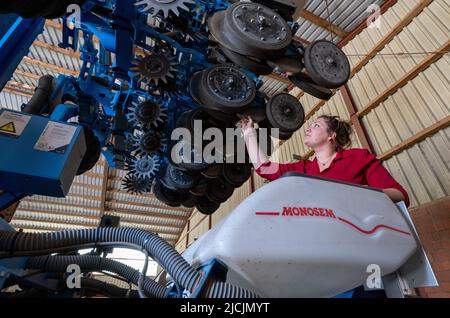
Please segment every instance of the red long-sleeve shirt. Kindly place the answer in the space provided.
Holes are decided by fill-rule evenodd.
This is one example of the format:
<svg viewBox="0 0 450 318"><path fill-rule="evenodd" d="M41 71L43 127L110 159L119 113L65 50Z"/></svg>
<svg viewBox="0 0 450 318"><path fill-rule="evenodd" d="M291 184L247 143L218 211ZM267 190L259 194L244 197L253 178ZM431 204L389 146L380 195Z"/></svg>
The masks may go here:
<svg viewBox="0 0 450 318"><path fill-rule="evenodd" d="M324 178L351 183L361 185L367 185L374 188L383 189L393 188L398 190L403 193L406 206L409 206L409 197L406 191L390 174L382 165L380 160L376 159L376 156L365 149L345 149L337 148L337 154L330 164L328 168L320 172L316 157L313 161L305 160L288 164L281 164L268 162L260 166L256 171L260 176L271 181L278 179L286 172L291 171L317 176Z"/></svg>

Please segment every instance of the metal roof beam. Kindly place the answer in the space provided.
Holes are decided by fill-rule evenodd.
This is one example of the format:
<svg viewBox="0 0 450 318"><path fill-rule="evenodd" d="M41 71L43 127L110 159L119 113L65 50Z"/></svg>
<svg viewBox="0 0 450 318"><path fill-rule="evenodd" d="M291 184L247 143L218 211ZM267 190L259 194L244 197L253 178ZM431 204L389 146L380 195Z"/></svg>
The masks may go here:
<svg viewBox="0 0 450 318"><path fill-rule="evenodd" d="M178 211L188 213L192 212L191 211L191 209L183 208L172 207L165 205L160 205L162 206L152 204L142 203L129 202L129 201L116 200L112 199L114 200L108 200L108 203L123 204L132 206L148 208L149 207L174 211Z"/></svg>
<svg viewBox="0 0 450 318"><path fill-rule="evenodd" d="M309 11L305 10L301 10L298 16L293 18L296 20L300 17L336 35L342 38L344 38L348 36L349 32L347 32L331 22L316 15Z"/></svg>
<svg viewBox="0 0 450 318"><path fill-rule="evenodd" d="M182 220L182 221L186 220L186 216L177 215L160 213L151 211L144 211L127 209L119 208L109 208L105 210L105 213L108 214L108 212L128 213L130 214L146 216L151 217L157 217L167 219Z"/></svg>
<svg viewBox="0 0 450 318"><path fill-rule="evenodd" d="M33 47L34 46L49 50L54 52L60 54L73 58L79 59L81 55L80 52L77 52L72 50L61 48L45 42L37 40L36 39L33 43Z"/></svg>
<svg viewBox="0 0 450 318"><path fill-rule="evenodd" d="M34 95L33 94L28 92L29 91L24 91L16 87L6 84L2 92L4 92L21 96L30 98Z"/></svg>
<svg viewBox="0 0 450 318"><path fill-rule="evenodd" d="M27 56L23 58L23 62L45 68L53 70L56 72L63 74L75 76L75 77L79 75L79 72L77 71L65 69L65 68L49 63L34 59Z"/></svg>
<svg viewBox="0 0 450 318"><path fill-rule="evenodd" d="M36 74L31 73L23 71L19 69L16 69L13 75L18 75L30 78L37 81L38 80L39 80L41 76Z"/></svg>

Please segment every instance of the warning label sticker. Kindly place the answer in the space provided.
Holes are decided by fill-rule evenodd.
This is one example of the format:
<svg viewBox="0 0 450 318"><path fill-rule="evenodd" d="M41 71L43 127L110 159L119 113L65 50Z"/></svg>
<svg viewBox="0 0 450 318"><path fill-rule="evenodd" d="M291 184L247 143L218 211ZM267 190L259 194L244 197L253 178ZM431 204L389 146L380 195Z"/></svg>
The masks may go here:
<svg viewBox="0 0 450 318"><path fill-rule="evenodd" d="M3 111L0 115L0 134L18 138L20 137L32 117L27 115L8 111Z"/></svg>
<svg viewBox="0 0 450 318"><path fill-rule="evenodd" d="M69 146L78 127L49 121L36 143L34 147L35 150L58 153L59 154L64 154Z"/></svg>

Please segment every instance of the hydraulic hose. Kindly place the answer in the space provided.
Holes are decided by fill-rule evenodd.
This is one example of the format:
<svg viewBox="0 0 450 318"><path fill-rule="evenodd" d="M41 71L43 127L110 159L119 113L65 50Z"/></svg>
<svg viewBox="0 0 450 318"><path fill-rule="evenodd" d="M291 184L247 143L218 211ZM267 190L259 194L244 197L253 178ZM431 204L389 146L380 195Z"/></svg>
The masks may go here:
<svg viewBox="0 0 450 318"><path fill-rule="evenodd" d="M29 101L24 107L23 112L38 115L44 112L46 110L42 108L47 105L47 103L52 91L53 77L50 75L46 75L39 78L38 84L33 95Z"/></svg>
<svg viewBox="0 0 450 318"><path fill-rule="evenodd" d="M205 273L195 269L166 241L155 234L138 229L125 227L121 228L103 227L104 228L90 229L70 230L46 233L31 233L0 231L0 258L23 256L30 256L45 255L57 252L68 251L84 248L107 246L118 246L131 248L139 250L146 249L150 256L163 267L176 283L191 293L195 293L201 284ZM249 297L257 297L257 295L242 288L225 283L214 281L204 288L202 297L236 297L240 298Z"/></svg>
<svg viewBox="0 0 450 318"><path fill-rule="evenodd" d="M29 269L40 269L47 272L66 272L67 266L71 264L79 265L82 272L105 271L117 274L137 286L140 275L140 272L131 267L111 259L88 255L60 256L52 256L48 255L44 256L30 257L25 266ZM154 281L148 277L144 277L142 286L148 296L155 298L162 298L166 297L168 292L165 286Z"/></svg>
<svg viewBox="0 0 450 318"><path fill-rule="evenodd" d="M89 294L100 294L112 298L135 298L139 297L137 291L125 289L102 281L90 278L82 277L81 280L81 285L85 291L84 295Z"/></svg>

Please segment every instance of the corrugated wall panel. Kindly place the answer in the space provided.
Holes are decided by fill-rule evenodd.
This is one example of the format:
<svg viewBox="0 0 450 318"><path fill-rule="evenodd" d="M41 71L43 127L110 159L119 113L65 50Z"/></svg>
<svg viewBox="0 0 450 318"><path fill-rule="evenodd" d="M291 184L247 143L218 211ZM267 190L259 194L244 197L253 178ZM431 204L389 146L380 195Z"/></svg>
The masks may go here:
<svg viewBox="0 0 450 318"><path fill-rule="evenodd" d="M450 98L450 56L448 53L393 94L362 119L377 154L387 151L450 115L450 106L448 102ZM393 84L443 45L449 41L450 28L447 23L450 19L450 3L443 1L434 1L416 18L406 27L350 81L349 86L358 108L361 109L369 104ZM449 151L449 132L447 128L393 157L383 163L398 181L405 186L411 197L411 208L450 195ZM361 53L369 51L376 44L362 34L349 44L353 51ZM406 15L415 6L414 2L401 1L386 14L400 17ZM391 28L395 23L389 20L383 19ZM371 29L371 34L377 31Z"/></svg>
<svg viewBox="0 0 450 318"><path fill-rule="evenodd" d="M427 57L427 52L433 52L449 40L450 29L443 23L440 29L431 21L450 20L450 11L440 11L435 9L440 5L438 1L433 3L396 37L349 82L349 86L352 92L364 92L367 94L357 94L356 100L359 107L363 107L376 97L387 88ZM373 47L366 42L361 41L359 49L364 52L370 50L366 46ZM436 10L439 14L435 14Z"/></svg>
<svg viewBox="0 0 450 318"><path fill-rule="evenodd" d="M396 5L386 12L381 18L380 28L367 28L362 31L361 34L356 37L343 48L343 51L349 56L350 62L352 67L356 65L364 56L370 52L373 47L387 34L392 31L393 27L401 21L420 1L418 0L410 0L406 1L398 1Z"/></svg>
<svg viewBox="0 0 450 318"><path fill-rule="evenodd" d="M175 246L175 249L179 252L181 253L182 252L186 249L186 237L187 227L185 227L181 233L180 238L180 239Z"/></svg>
<svg viewBox="0 0 450 318"><path fill-rule="evenodd" d="M207 216L201 213L196 210L194 210L192 217L190 221L190 229L189 236L188 245L192 244L197 239L204 233L208 231L209 227L209 219L208 221L209 216Z"/></svg>
<svg viewBox="0 0 450 318"><path fill-rule="evenodd" d="M253 173L253 178L255 187L255 191L256 190L260 188L265 185L268 181L262 178L258 175L255 173Z"/></svg>

